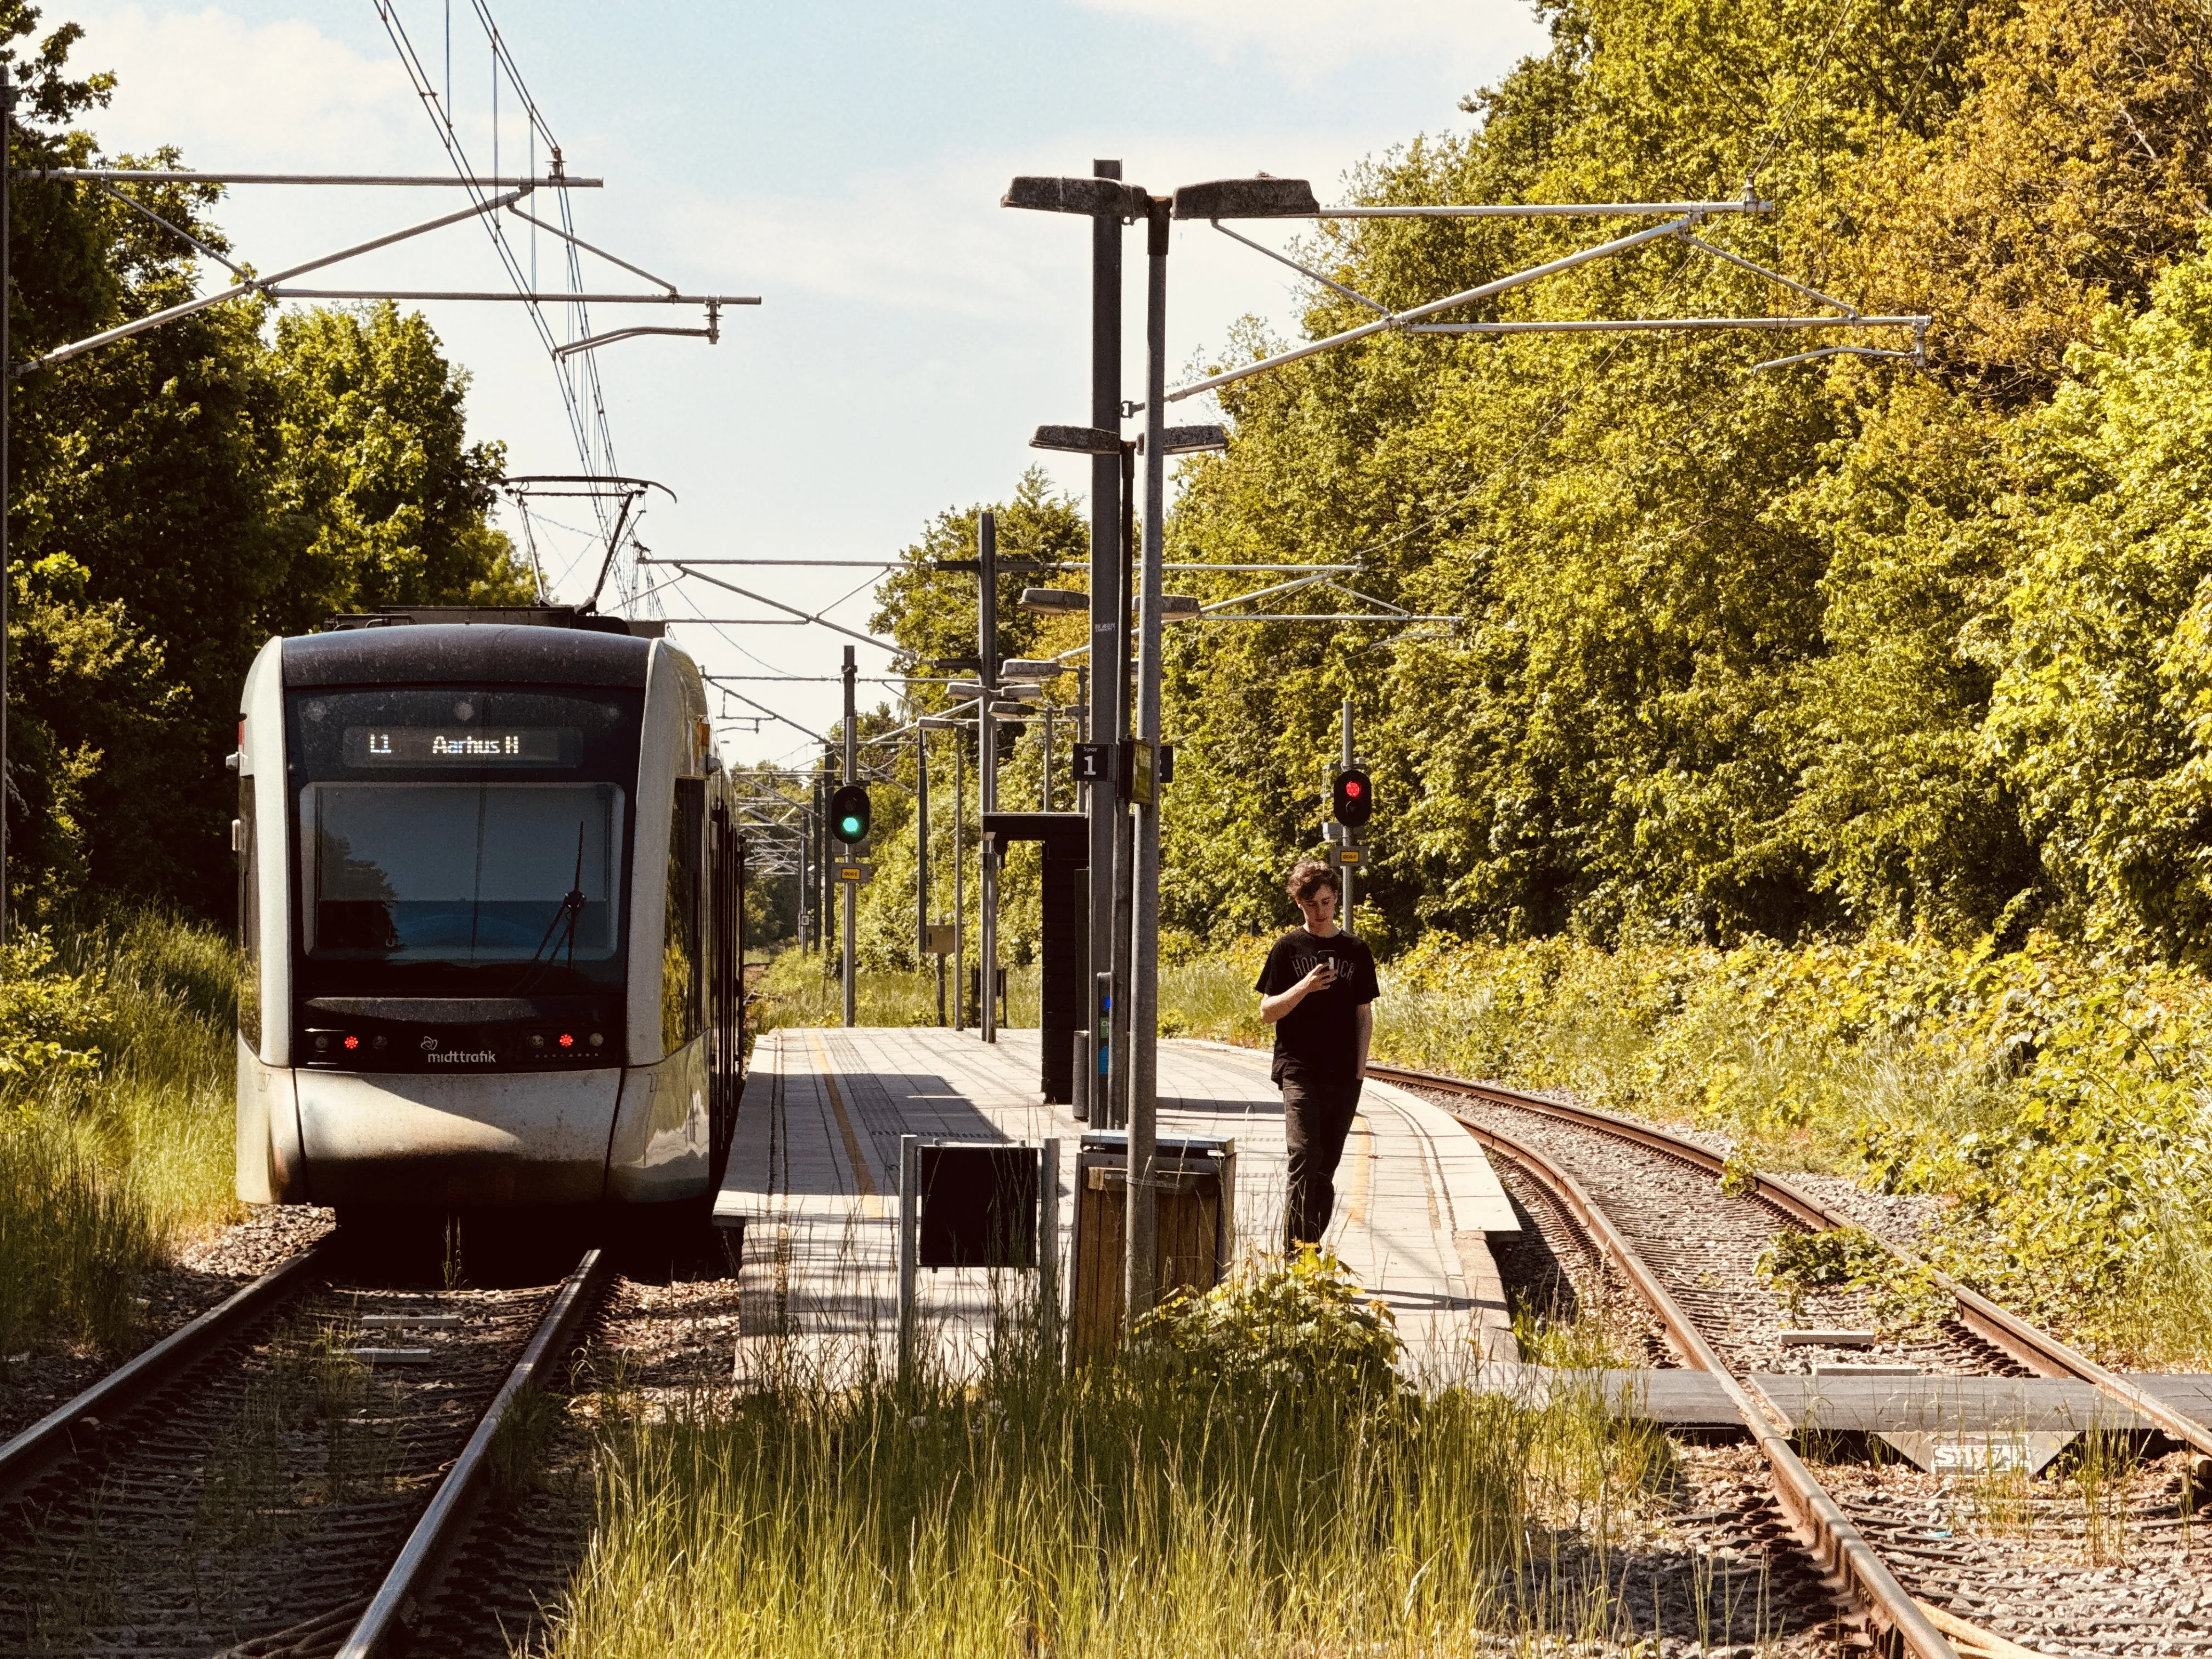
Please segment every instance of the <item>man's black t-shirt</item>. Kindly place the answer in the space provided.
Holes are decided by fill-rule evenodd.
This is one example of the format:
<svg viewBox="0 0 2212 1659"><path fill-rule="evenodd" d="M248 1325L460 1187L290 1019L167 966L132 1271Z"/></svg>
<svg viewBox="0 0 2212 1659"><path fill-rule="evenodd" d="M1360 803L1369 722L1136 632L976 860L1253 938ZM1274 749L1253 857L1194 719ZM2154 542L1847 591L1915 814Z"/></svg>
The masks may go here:
<svg viewBox="0 0 2212 1659"><path fill-rule="evenodd" d="M1358 1008L1380 995L1374 960L1369 947L1340 930L1322 939L1302 927L1280 937L1272 948L1255 988L1264 997L1293 988L1324 956L1335 958L1337 977L1333 986L1310 993L1275 1025L1273 1076L1278 1084L1292 1069L1317 1082L1351 1082L1358 1075Z"/></svg>

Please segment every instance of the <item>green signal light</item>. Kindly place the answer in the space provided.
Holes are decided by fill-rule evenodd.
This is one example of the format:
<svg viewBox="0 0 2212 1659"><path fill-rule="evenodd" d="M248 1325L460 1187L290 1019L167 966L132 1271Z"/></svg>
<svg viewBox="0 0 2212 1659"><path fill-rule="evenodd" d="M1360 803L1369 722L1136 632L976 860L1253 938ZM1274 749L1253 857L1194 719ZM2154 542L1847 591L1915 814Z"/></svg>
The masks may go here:
<svg viewBox="0 0 2212 1659"><path fill-rule="evenodd" d="M866 788L857 785L844 785L836 790L830 803L830 832L834 838L850 846L866 840L872 824L872 810Z"/></svg>

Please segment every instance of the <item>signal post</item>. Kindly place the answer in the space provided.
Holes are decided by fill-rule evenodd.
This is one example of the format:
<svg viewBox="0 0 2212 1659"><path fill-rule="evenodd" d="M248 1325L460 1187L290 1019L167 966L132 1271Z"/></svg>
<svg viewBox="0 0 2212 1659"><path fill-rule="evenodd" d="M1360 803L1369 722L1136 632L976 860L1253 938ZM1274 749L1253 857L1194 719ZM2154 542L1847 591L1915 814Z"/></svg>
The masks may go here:
<svg viewBox="0 0 2212 1659"><path fill-rule="evenodd" d="M868 834L872 813L866 789L857 781L858 753L854 647L843 647L842 679L844 713L843 741L843 782L832 793L830 811L830 833L845 848L844 856L835 867L838 885L842 890L842 1023L848 1029L856 1024L856 933L858 889L871 873L857 855Z"/></svg>
<svg viewBox="0 0 2212 1659"><path fill-rule="evenodd" d="M1325 838L1331 843L1330 858L1340 872L1341 926L1350 933L1357 870L1364 864L1364 830L1372 813L1374 793L1371 777L1358 765L1353 745L1352 701L1346 699L1341 705L1340 763L1331 780L1332 820L1324 826Z"/></svg>

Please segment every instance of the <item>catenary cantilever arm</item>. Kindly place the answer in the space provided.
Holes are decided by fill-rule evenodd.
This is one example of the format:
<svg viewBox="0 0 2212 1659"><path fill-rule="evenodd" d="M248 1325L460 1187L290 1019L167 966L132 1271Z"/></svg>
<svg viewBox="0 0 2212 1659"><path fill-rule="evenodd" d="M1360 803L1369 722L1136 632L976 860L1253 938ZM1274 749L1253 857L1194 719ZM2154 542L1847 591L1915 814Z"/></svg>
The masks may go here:
<svg viewBox="0 0 2212 1659"><path fill-rule="evenodd" d="M18 374L64 362L85 352L274 285L283 281L504 207L531 193L527 186L452 213L260 278L249 279L218 293L180 303L46 353L12 370Z"/></svg>
<svg viewBox="0 0 2212 1659"><path fill-rule="evenodd" d="M1163 401L1174 403L1388 330L1402 327L1419 319L1511 290L1526 283L1667 237L1682 235L1698 222L1692 214L1561 258L1435 301L1387 315L1374 321L1200 380L1165 393Z"/></svg>

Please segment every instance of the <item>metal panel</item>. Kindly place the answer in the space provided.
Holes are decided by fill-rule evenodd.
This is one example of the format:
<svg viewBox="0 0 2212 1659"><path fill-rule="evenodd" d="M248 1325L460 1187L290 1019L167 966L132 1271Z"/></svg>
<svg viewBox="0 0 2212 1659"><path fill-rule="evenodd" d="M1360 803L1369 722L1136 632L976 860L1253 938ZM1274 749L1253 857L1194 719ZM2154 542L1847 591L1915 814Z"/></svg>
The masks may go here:
<svg viewBox="0 0 2212 1659"><path fill-rule="evenodd" d="M452 1205L590 1202L601 1197L623 1073L603 1069L570 1073L506 1073L442 1076L301 1072L295 1075L308 1194L318 1204Z"/></svg>
<svg viewBox="0 0 2212 1659"><path fill-rule="evenodd" d="M620 1202L659 1202L699 1196L708 1191L711 1145L707 1041L702 1035L655 1065L632 1068L623 1074L621 1097L607 1151L606 1196Z"/></svg>
<svg viewBox="0 0 2212 1659"><path fill-rule="evenodd" d="M361 629L289 639L283 641L283 683L289 688L483 681L495 683L636 687L647 684L648 658L656 642L621 635L564 628L439 623Z"/></svg>

